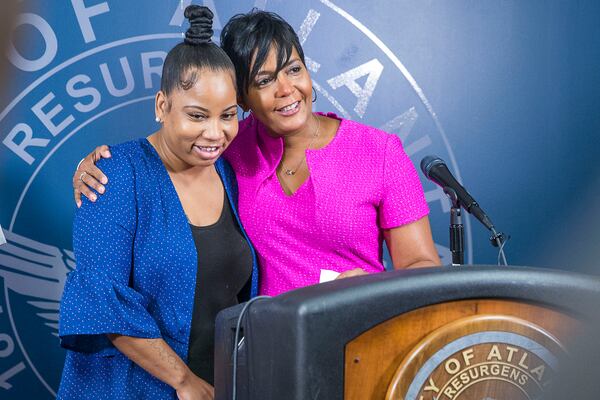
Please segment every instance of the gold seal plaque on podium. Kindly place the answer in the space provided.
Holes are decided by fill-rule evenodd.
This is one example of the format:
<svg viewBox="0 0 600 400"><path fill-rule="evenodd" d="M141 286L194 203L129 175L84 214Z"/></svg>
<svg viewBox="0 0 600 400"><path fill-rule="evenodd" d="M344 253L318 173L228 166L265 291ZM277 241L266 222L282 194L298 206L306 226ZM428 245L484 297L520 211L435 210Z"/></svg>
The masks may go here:
<svg viewBox="0 0 600 400"><path fill-rule="evenodd" d="M393 400L432 400L535 399L540 397L556 373L557 361L565 354L561 341L578 326L573 318L546 307L507 300L465 300L429 306L398 316L364 333L349 343L346 348L346 399L382 398Z"/></svg>

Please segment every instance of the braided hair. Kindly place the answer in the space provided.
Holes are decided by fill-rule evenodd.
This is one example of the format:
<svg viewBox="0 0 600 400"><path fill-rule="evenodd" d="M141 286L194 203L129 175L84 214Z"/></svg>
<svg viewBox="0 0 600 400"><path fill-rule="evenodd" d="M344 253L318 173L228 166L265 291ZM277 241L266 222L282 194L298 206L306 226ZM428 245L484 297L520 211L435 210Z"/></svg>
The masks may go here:
<svg viewBox="0 0 600 400"><path fill-rule="evenodd" d="M225 71L230 72L235 83L235 67L225 52L212 41L213 31L212 27L213 19L213 12L205 6L191 5L185 9L184 16L189 20L190 26L185 34L184 41L170 50L165 59L162 72L161 85L161 90L166 96L176 89L187 90L194 86L198 78L198 74L204 69L208 69L212 71Z"/></svg>

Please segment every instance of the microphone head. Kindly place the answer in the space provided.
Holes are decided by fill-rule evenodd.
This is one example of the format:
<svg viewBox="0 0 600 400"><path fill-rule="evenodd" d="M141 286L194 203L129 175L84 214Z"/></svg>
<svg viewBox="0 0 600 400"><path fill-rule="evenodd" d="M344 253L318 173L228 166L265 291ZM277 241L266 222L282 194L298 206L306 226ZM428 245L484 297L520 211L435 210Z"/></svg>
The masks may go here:
<svg viewBox="0 0 600 400"><path fill-rule="evenodd" d="M420 163L420 167L424 175L429 179L431 179L429 175L431 168L437 165L445 165L445 163L442 159L437 156L433 155L428 155L422 159Z"/></svg>

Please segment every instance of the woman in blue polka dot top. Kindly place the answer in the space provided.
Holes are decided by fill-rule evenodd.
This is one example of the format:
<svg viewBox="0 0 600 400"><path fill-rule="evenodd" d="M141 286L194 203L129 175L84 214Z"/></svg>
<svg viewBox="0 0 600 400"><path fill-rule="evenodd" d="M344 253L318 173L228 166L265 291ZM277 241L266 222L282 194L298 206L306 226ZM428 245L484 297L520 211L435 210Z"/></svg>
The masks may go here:
<svg viewBox="0 0 600 400"><path fill-rule="evenodd" d="M255 253L239 223L237 212L237 186L232 168L219 157L236 135L238 128L234 66L224 52L212 42L212 13L206 7L190 6L184 11L191 24L184 41L172 49L165 59L160 90L156 95L155 112L161 129L148 137L111 147L112 157L98 162L111 177L111 190L93 202L84 199L74 218L73 237L77 268L68 277L61 304L59 331L62 346L68 349L58 399L213 399L214 318L218 311L256 294L258 278Z"/></svg>

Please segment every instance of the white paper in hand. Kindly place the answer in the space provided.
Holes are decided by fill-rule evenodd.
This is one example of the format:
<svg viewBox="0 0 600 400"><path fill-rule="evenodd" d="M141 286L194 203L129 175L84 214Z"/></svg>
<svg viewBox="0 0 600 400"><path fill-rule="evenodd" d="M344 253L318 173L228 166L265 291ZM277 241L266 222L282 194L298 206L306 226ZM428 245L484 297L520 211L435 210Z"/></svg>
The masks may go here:
<svg viewBox="0 0 600 400"><path fill-rule="evenodd" d="M321 283L331 281L336 279L340 273L332 270L322 269L320 271L320 278L319 283Z"/></svg>

